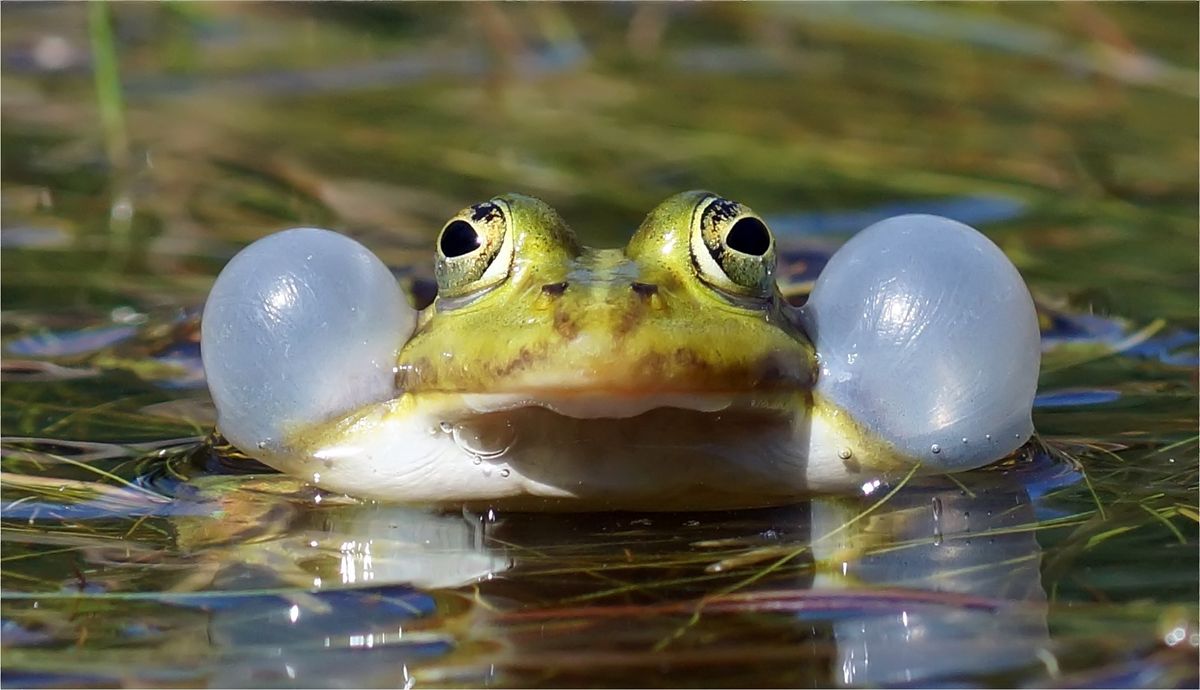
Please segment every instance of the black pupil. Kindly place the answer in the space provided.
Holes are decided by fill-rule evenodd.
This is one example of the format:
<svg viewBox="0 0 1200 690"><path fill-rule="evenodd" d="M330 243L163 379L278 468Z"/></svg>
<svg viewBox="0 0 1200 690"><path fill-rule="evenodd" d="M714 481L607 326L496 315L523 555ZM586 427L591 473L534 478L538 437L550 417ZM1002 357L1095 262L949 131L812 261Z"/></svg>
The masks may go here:
<svg viewBox="0 0 1200 690"><path fill-rule="evenodd" d="M457 220L447 225L442 232L440 240L440 248L445 257L454 258L468 254L477 249L481 244L481 238L471 224L462 220Z"/></svg>
<svg viewBox="0 0 1200 690"><path fill-rule="evenodd" d="M768 251L771 242L770 233L762 221L751 217L743 217L736 222L726 236L726 243L729 248L742 253L754 256L762 256Z"/></svg>

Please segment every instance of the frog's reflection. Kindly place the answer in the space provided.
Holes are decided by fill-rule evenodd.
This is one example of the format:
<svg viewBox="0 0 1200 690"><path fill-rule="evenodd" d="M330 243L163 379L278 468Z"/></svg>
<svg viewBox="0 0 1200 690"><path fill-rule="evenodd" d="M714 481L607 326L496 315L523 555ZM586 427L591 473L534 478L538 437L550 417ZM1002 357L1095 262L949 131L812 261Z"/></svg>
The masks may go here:
<svg viewBox="0 0 1200 690"><path fill-rule="evenodd" d="M844 530L812 546L816 558L836 566L817 575L813 589L851 589L865 586L901 588L965 596L959 605L901 605L880 613L865 613L833 622L837 647L836 682L846 685L887 685L932 682L940 678L992 672L1036 663L1036 653L1047 644L1046 599L1040 584L1040 551L1032 528L1035 517L1025 490L1003 482L975 482L970 488L925 486L896 493L877 517L869 516L859 528ZM856 506L817 500L813 505L813 534L830 534L855 516ZM838 554L864 552L860 558L841 561Z"/></svg>
<svg viewBox="0 0 1200 690"><path fill-rule="evenodd" d="M1035 665L1038 650L1047 644L1046 604L1039 577L1040 551L1031 527L1036 520L1026 491L997 472L983 472L964 484L934 481L904 488L867 514L883 492L859 499L822 499L784 509L735 513L480 516L436 515L380 506L362 506L323 513L321 530L347 538L337 576L345 583L411 583L427 587L470 586L472 598L486 603L461 642L496 642L497 656L473 660L487 669L550 670L557 682L572 684L575 672L596 679L587 655L606 649L644 649L646 660L626 653L632 675L644 660L687 673L722 657L720 645L751 643L755 673L799 663L809 668L785 673L797 682L879 685L927 683ZM559 635L527 634L529 623L566 627ZM710 649L712 656L672 655L671 648ZM739 616L735 632L722 635L720 617ZM741 674L742 682L764 682L769 677ZM698 609L702 623L689 629L687 622ZM567 624L583 620L575 634ZM777 568L768 578L757 574Z"/></svg>

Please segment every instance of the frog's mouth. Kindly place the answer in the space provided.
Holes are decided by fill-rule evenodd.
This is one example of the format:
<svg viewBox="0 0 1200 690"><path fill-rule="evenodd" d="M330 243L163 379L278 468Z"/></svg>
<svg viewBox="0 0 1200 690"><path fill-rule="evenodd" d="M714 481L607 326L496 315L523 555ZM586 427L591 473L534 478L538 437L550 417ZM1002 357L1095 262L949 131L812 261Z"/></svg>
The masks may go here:
<svg viewBox="0 0 1200 690"><path fill-rule="evenodd" d="M657 410L675 410L712 414L735 411L775 415L803 409L810 394L809 390L747 391L655 390L643 391L611 388L541 388L519 391L476 393L440 393L426 392L410 397L411 410L441 419L458 420L530 409L544 409L562 417L577 420L622 420L636 418Z"/></svg>
<svg viewBox="0 0 1200 690"><path fill-rule="evenodd" d="M729 409L759 406L768 402L764 397L750 394L665 392L645 393L596 390L580 391L561 390L524 393L462 394L461 399L465 408L479 414L485 414L531 407L545 408L563 416L580 419L620 419L636 417L655 409L668 408L713 413Z"/></svg>

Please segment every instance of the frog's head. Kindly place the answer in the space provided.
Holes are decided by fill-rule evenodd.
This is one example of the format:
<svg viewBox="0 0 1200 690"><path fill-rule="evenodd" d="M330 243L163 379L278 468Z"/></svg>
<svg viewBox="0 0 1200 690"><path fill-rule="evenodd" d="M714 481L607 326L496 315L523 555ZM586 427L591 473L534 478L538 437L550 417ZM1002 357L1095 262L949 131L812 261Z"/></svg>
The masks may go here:
<svg viewBox="0 0 1200 690"><path fill-rule="evenodd" d="M721 409L735 402L762 405L766 399L809 389L814 376L814 356L809 342L794 324L775 283L776 244L764 221L746 207L704 191L675 195L650 213L624 249L585 249L565 222L545 203L527 196L505 195L463 210L448 222L438 236L436 254L437 299L419 318L417 329L398 354L397 387L418 399L462 398L475 413L539 405L572 417L630 417L654 408Z"/></svg>

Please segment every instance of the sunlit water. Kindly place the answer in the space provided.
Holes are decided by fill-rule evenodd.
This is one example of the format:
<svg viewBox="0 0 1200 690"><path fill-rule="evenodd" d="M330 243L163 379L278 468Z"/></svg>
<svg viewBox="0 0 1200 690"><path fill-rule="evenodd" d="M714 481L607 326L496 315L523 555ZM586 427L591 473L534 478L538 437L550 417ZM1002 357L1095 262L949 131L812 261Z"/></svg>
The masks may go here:
<svg viewBox="0 0 1200 690"><path fill-rule="evenodd" d="M3 5L3 683L14 686L907 685L1195 686L1197 657L1196 6L662 6L264 7L180 4L114 7L122 102L99 115L86 7ZM459 208L509 189L545 197L591 242L617 244L661 198L694 187L710 188L762 211L788 251L788 280L800 294L845 235L897 212L938 212L981 227L1017 262L1043 308L1044 363L1035 414L1040 440L996 468L917 484L864 487L864 495L740 513L543 515L443 514L364 503L320 492L209 445L212 413L199 363L196 316L214 275L238 247L274 229L304 224L337 228L369 244L426 301L433 234Z"/></svg>

